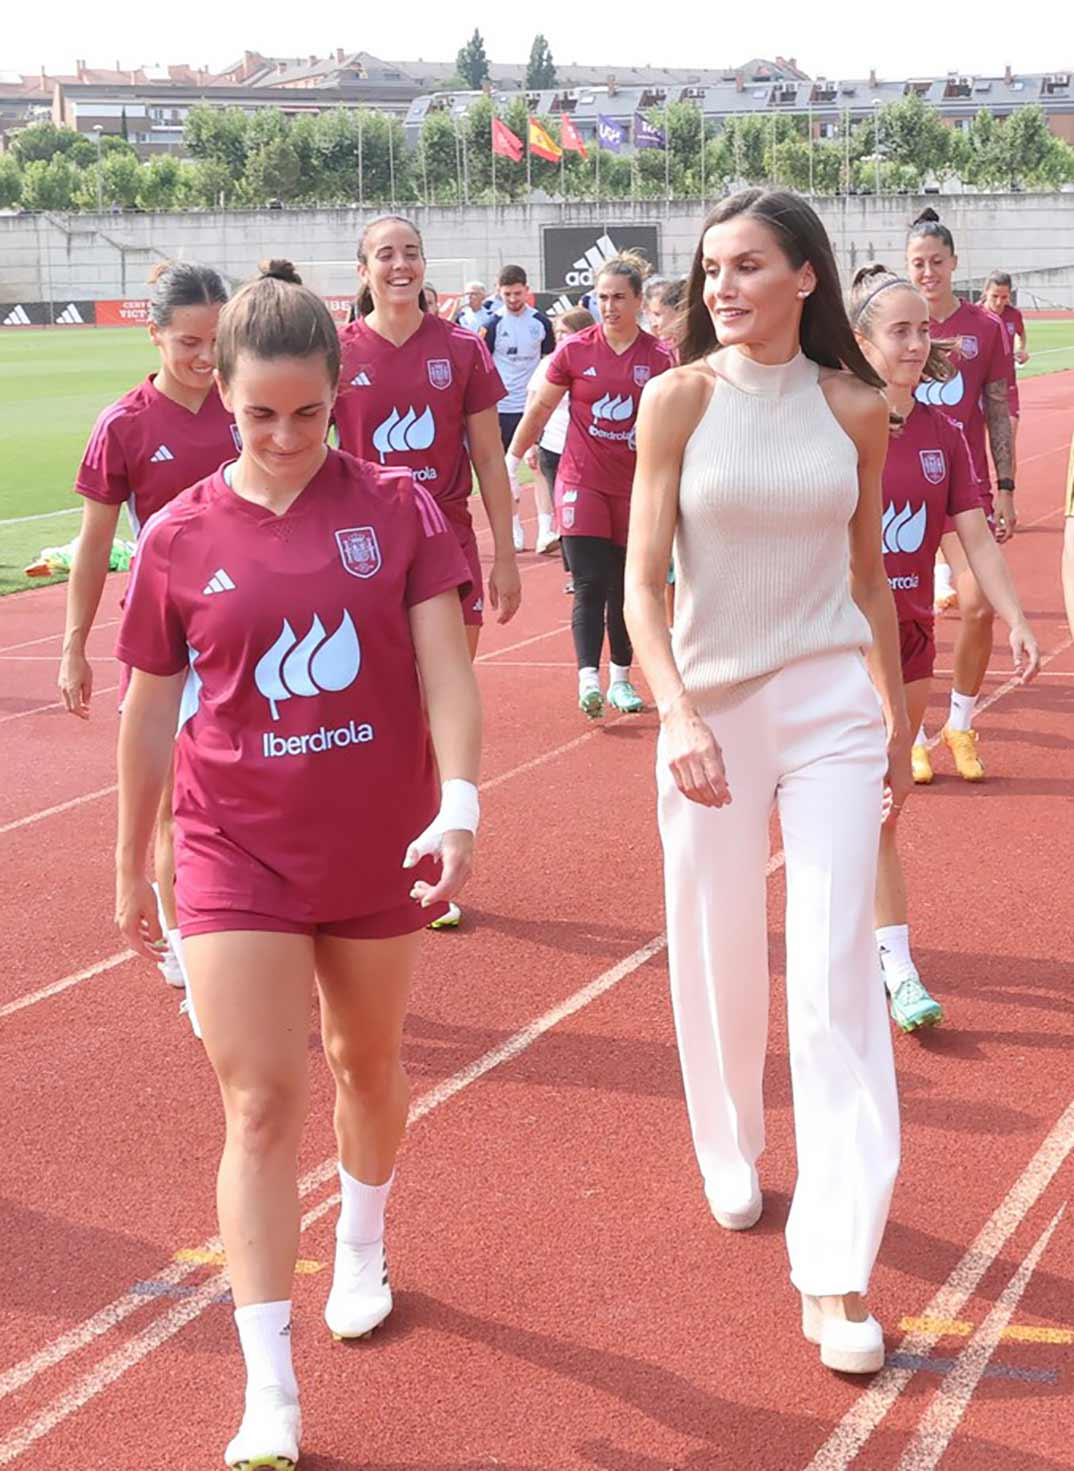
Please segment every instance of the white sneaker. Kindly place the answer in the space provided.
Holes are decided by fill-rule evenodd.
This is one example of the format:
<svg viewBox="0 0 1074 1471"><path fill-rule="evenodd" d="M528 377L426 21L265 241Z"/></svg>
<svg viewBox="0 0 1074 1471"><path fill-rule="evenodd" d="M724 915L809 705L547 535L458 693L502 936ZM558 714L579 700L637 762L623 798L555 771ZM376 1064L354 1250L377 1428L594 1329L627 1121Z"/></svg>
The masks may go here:
<svg viewBox="0 0 1074 1471"><path fill-rule="evenodd" d="M536 543L535 550L538 555L544 555L555 551L559 548L560 539L559 534L553 530L539 534Z"/></svg>
<svg viewBox="0 0 1074 1471"><path fill-rule="evenodd" d="M171 944L167 940L165 931L165 936L167 947L162 958L158 963L158 968L164 981L170 986L179 989L185 989L185 982L182 969L177 956Z"/></svg>
<svg viewBox="0 0 1074 1471"><path fill-rule="evenodd" d="M385 1248L382 1239L369 1245L353 1246L337 1240L332 1287L325 1308L325 1320L336 1340L365 1338L385 1320L392 1310L392 1299Z"/></svg>
<svg viewBox="0 0 1074 1471"><path fill-rule="evenodd" d="M707 1197L710 1210L717 1223L727 1231L745 1231L757 1224L763 1212L763 1198L759 1190L750 1200L734 1205L721 1205Z"/></svg>
<svg viewBox="0 0 1074 1471"><path fill-rule="evenodd" d="M520 516L514 515L512 530L514 550L519 553L525 549L525 535Z"/></svg>
<svg viewBox="0 0 1074 1471"><path fill-rule="evenodd" d="M874 1373L883 1367L885 1356L883 1333L877 1320L870 1315L864 1322L853 1322L823 1311L817 1298L802 1293L802 1330L806 1340L819 1346L821 1362L827 1367L838 1372L857 1374Z"/></svg>
<svg viewBox="0 0 1074 1471"><path fill-rule="evenodd" d="M268 1471L292 1471L298 1464L301 1433L301 1413L298 1403L287 1396L281 1388L260 1390L247 1399L241 1427L224 1452L226 1465L233 1471L252 1471L256 1468L264 1468Z"/></svg>

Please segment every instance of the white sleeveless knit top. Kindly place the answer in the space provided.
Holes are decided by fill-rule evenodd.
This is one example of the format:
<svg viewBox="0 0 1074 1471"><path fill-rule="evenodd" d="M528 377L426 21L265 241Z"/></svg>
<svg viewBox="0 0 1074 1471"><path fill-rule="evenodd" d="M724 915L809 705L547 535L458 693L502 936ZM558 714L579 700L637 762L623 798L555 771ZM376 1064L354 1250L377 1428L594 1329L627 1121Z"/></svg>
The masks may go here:
<svg viewBox="0 0 1074 1471"><path fill-rule="evenodd" d="M679 517L675 539L676 601L673 648L688 693L699 708L711 710L792 661L841 649L866 649L872 644L870 625L849 594L849 523L859 502L857 448L836 420L820 387L818 366L800 353L784 365L762 365L729 346L710 357L716 380L708 407L685 447L679 493Z"/></svg>

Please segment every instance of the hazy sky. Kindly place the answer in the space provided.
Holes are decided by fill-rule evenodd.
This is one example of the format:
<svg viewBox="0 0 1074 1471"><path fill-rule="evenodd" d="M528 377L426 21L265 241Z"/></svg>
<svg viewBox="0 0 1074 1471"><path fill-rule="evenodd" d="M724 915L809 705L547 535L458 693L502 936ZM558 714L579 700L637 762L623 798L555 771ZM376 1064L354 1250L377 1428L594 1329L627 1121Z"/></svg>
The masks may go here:
<svg viewBox="0 0 1074 1471"><path fill-rule="evenodd" d="M0 33L0 71L72 70L76 57L101 66L178 62L222 68L249 47L269 55L324 55L339 45L394 59L452 59L475 22L481 29L492 59L525 60L536 28L544 29L556 59L591 64L735 65L753 56L794 56L810 75L863 76L874 65L882 77L897 78L950 71L1001 73L1008 60L1019 71L1042 71L1074 67L1068 8L1033 0L1014 9L1007 0L976 0L971 6L949 3L916 8L832 0L827 4L769 0L765 6L708 6L712 23L698 26L695 17L707 11L694 0L619 0L612 5L535 5L516 0L493 4L483 0L462 9L422 0L402 10L328 3L311 8L222 6L215 0L186 0L180 5L122 0L92 6L60 0L39 6L11 3Z"/></svg>

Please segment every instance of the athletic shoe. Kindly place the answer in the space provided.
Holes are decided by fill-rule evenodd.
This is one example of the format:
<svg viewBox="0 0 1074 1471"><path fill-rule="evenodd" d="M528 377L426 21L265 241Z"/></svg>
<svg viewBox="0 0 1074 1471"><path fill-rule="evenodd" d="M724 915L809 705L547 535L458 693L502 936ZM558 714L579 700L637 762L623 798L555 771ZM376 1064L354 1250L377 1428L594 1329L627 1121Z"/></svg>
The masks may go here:
<svg viewBox="0 0 1074 1471"><path fill-rule="evenodd" d="M542 533L537 538L535 550L538 555L544 555L556 551L559 546L559 535L555 530Z"/></svg>
<svg viewBox="0 0 1074 1471"><path fill-rule="evenodd" d="M759 1190L751 1199L740 1205L733 1208L725 1208L717 1205L712 1199L708 1198L709 1207L713 1217L720 1226L729 1231L745 1231L757 1224L763 1212L763 1198Z"/></svg>
<svg viewBox="0 0 1074 1471"><path fill-rule="evenodd" d="M385 1247L382 1239L369 1245L353 1246L337 1240L332 1287L325 1308L325 1320L336 1340L366 1338L388 1317L392 1309L392 1299Z"/></svg>
<svg viewBox="0 0 1074 1471"><path fill-rule="evenodd" d="M977 745L978 737L975 731L956 731L945 725L942 732L942 739L952 752L959 775L965 780L971 782L978 782L984 779L984 767L977 754Z"/></svg>
<svg viewBox="0 0 1074 1471"><path fill-rule="evenodd" d="M819 1346L821 1362L830 1369L845 1373L874 1373L883 1367L885 1354L882 1330L871 1314L864 1322L855 1322L830 1314L824 1313L817 1298L802 1294L802 1332L808 1341Z"/></svg>
<svg viewBox="0 0 1074 1471"><path fill-rule="evenodd" d="M926 745L914 745L911 750L911 763L912 777L915 784L930 784L934 780L934 775Z"/></svg>
<svg viewBox="0 0 1074 1471"><path fill-rule="evenodd" d="M452 901L448 901L448 910L443 916L430 922L428 928L432 930L440 930L457 928L461 921L462 913L460 908Z"/></svg>
<svg viewBox="0 0 1074 1471"><path fill-rule="evenodd" d="M943 1007L927 992L915 968L897 987L889 997L890 1014L901 1030L908 1033L923 1027L931 1027L941 1024L943 1017Z"/></svg>
<svg viewBox="0 0 1074 1471"><path fill-rule="evenodd" d="M617 681L610 685L607 694L608 703L621 713L637 714L645 710L644 702L633 685L628 681Z"/></svg>
<svg viewBox="0 0 1074 1471"><path fill-rule="evenodd" d="M513 519L512 533L514 550L519 553L525 549L525 534L520 518L516 515Z"/></svg>
<svg viewBox="0 0 1074 1471"><path fill-rule="evenodd" d="M260 1391L248 1399L239 1431L227 1447L224 1460L231 1471L254 1471L258 1467L268 1471L291 1471L298 1465L301 1430L300 1406L277 1387Z"/></svg>
<svg viewBox="0 0 1074 1471"><path fill-rule="evenodd" d="M193 1003L192 998L188 992L179 1006L179 1015L187 1017L196 1040L203 1040L203 1036Z"/></svg>
<svg viewBox="0 0 1074 1471"><path fill-rule="evenodd" d="M603 699L599 688L589 688L580 692L579 699L579 709L588 717L595 720L603 715Z"/></svg>
<svg viewBox="0 0 1074 1471"><path fill-rule="evenodd" d="M167 948L158 964L158 968L164 981L170 986L180 990L185 988L184 976L177 956L173 948L164 935Z"/></svg>
<svg viewBox="0 0 1074 1471"><path fill-rule="evenodd" d="M573 580L571 579L566 582L563 590L566 595L573 595L575 590Z"/></svg>

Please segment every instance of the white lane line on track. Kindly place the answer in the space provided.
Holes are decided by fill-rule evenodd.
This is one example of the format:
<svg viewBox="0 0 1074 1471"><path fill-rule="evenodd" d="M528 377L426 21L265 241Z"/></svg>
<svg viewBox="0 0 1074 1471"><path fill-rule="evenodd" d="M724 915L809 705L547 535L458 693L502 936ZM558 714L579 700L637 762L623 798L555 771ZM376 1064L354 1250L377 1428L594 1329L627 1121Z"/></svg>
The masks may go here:
<svg viewBox="0 0 1074 1471"><path fill-rule="evenodd" d="M962 1317L965 1306L989 1268L1074 1149L1074 1103L1073 1099L1024 1170L919 1317L947 1321ZM806 1471L845 1471L879 1427L916 1374L915 1368L890 1366L882 1369L807 1465ZM918 1328L902 1339L896 1352L920 1358L928 1356L944 1332Z"/></svg>
<svg viewBox="0 0 1074 1471"><path fill-rule="evenodd" d="M952 1372L943 1379L919 1424L916 1433L900 1459L896 1471L933 1471L947 1449L1012 1316L1016 1310L1066 1208L1064 1203L1045 1229L976 1333L959 1356Z"/></svg>
<svg viewBox="0 0 1074 1471"><path fill-rule="evenodd" d="M113 784L106 787L12 821L0 827L0 835L24 828L53 816L58 815L85 804L113 794L117 791L117 785Z"/></svg>
<svg viewBox="0 0 1074 1471"><path fill-rule="evenodd" d="M64 708L63 701L57 701L0 717L0 725L34 715ZM93 690L94 695L98 696L114 692L119 688L119 683Z"/></svg>
<svg viewBox="0 0 1074 1471"><path fill-rule="evenodd" d="M27 1007L61 993L77 984L95 977L126 962L136 956L136 951L128 949L117 953L83 970L40 989L0 1006L0 1020Z"/></svg>
<svg viewBox="0 0 1074 1471"><path fill-rule="evenodd" d="M216 1302L229 1285L224 1271L198 1286L192 1295L167 1311L70 1387L37 1415L11 1431L0 1444L0 1465L8 1464L67 1417L77 1411ZM494 1069L519 1056L554 1027L598 999L666 949L666 935L660 934L501 1043L419 1097L409 1110L408 1126L413 1125ZM155 1299L129 1292L23 1362L0 1374L0 1400L85 1347ZM304 1197L337 1177L337 1160L333 1155L299 1181L299 1196ZM170 1287L199 1269L197 1261L170 1264L150 1280L154 1286ZM301 1229L305 1232L339 1202L338 1193L332 1193L303 1215ZM216 1236L199 1247L196 1255L220 1253L223 1244ZM783 866L781 852L768 861L768 876Z"/></svg>
<svg viewBox="0 0 1074 1471"><path fill-rule="evenodd" d="M63 637L63 630L61 629L53 633L8 646L0 646L0 654L8 653L20 649L31 647ZM108 627L116 626L121 621L117 618L100 621L94 625L94 631Z"/></svg>
<svg viewBox="0 0 1074 1471"><path fill-rule="evenodd" d="M475 665L483 665L506 654L555 636L570 628L570 621L566 620L550 629L499 649L491 650L483 654L479 654L474 661Z"/></svg>
<svg viewBox="0 0 1074 1471"><path fill-rule="evenodd" d="M24 516L0 519L0 526L7 526L24 524L67 515L78 514L82 509L81 504L44 513L36 513Z"/></svg>

